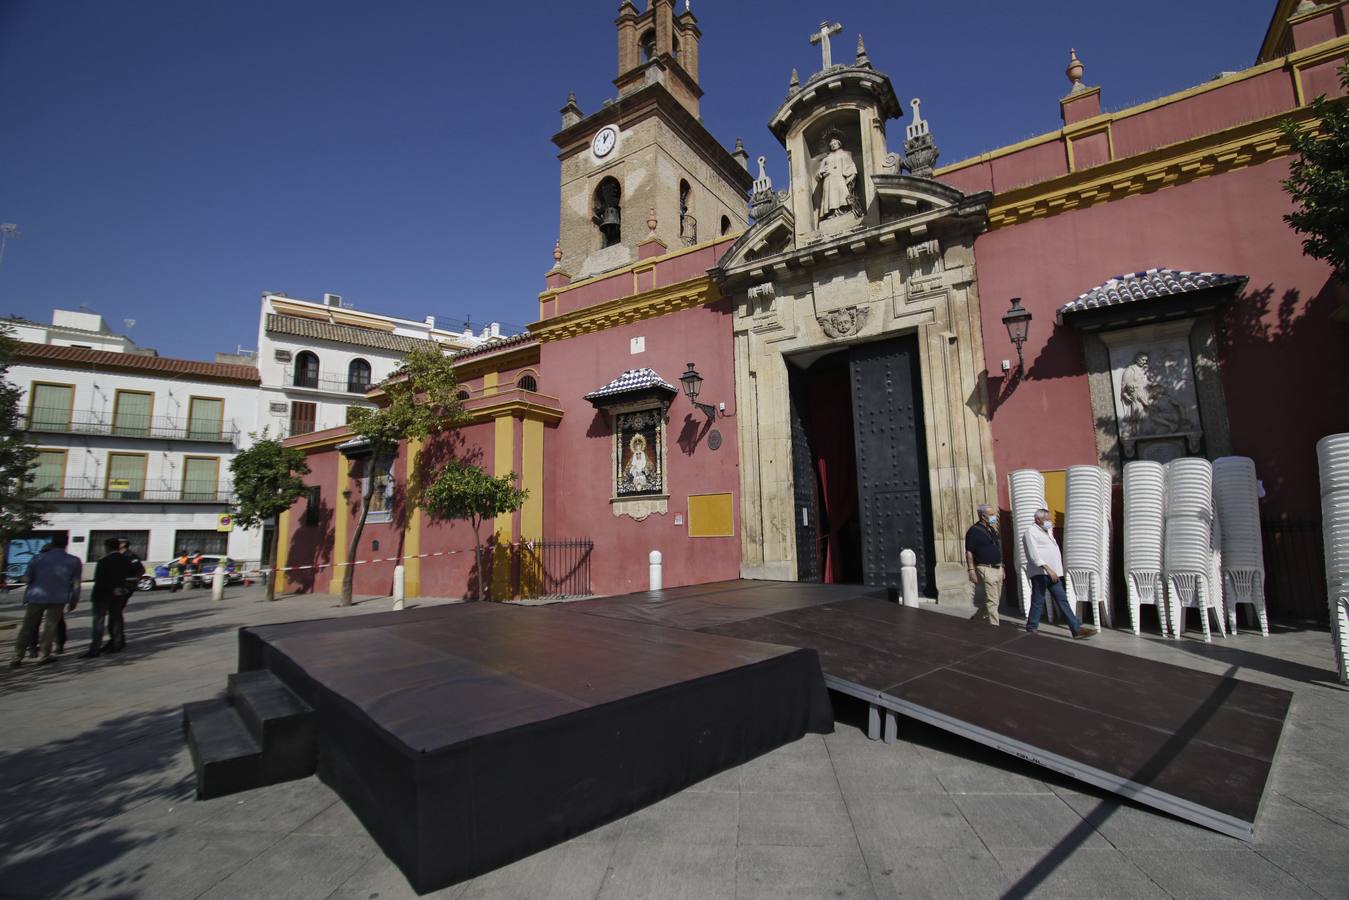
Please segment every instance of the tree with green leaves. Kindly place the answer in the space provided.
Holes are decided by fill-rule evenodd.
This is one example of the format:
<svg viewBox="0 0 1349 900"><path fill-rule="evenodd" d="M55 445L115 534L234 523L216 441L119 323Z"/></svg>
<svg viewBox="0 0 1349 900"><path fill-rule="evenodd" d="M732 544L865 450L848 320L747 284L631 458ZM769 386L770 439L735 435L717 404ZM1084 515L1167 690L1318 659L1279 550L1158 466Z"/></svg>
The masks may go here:
<svg viewBox="0 0 1349 900"><path fill-rule="evenodd" d="M423 509L434 519L445 521L467 520L472 527L475 539L475 564L480 597L488 596L487 586L484 580L482 561L483 545L480 529L484 520L512 513L521 508L529 492L516 486L516 473L493 477L477 466L458 460L451 460L427 486L420 500Z"/></svg>
<svg viewBox="0 0 1349 900"><path fill-rule="evenodd" d="M22 391L7 380L6 376L14 358L16 343L7 326L0 325L0 557L10 537L26 533L41 525L50 506L39 498L46 486L36 483L33 478L38 451L29 441L23 427L22 412Z"/></svg>
<svg viewBox="0 0 1349 900"><path fill-rule="evenodd" d="M1290 164L1290 177L1282 183L1298 207L1283 218L1302 236L1305 254L1329 262L1340 282L1349 283L1349 104L1341 98L1331 100L1322 95L1311 102L1311 112L1320 125L1314 131L1287 120L1280 127L1298 156ZM1341 86L1349 91L1349 63L1338 68Z"/></svg>
<svg viewBox="0 0 1349 900"><path fill-rule="evenodd" d="M355 560L374 494L375 473L387 468L396 457L400 440L424 439L461 423L466 416L458 395L458 382L451 357L430 345L412 350L405 358L403 366L380 384L379 408L355 407L350 410L349 426L356 437L364 440L369 476L363 494L359 517L351 535L347 559ZM354 566L347 565L343 575L340 604L346 606L352 603ZM411 460L408 483L415 486L423 482L420 473L413 470L421 465L421 460ZM409 495L409 501L415 503L417 498Z"/></svg>
<svg viewBox="0 0 1349 900"><path fill-rule="evenodd" d="M236 499L232 515L236 524L244 528L259 528L292 506L308 490L302 476L309 474L310 470L301 451L284 447L279 439L270 437L266 428L256 436L253 445L237 454L230 462ZM279 544L287 536L278 531L273 538L267 569L266 595L268 602L275 599L276 572Z"/></svg>

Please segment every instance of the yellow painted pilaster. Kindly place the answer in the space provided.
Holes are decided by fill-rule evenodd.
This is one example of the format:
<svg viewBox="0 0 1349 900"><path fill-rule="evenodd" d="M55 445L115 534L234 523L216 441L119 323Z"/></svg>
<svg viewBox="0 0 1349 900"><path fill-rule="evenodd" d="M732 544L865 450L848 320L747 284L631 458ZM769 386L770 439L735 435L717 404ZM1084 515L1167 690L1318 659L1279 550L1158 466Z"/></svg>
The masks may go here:
<svg viewBox="0 0 1349 900"><path fill-rule="evenodd" d="M411 598L420 596L420 573L421 561L418 557L420 553L420 536L422 524L422 509L414 508L407 517L407 522L404 534L404 583L405 597ZM406 483L411 484L422 448L422 442L419 438L408 441L407 452L408 465Z"/></svg>
<svg viewBox="0 0 1349 900"><path fill-rule="evenodd" d="M509 415L495 418L493 475L498 477L513 472L514 452L514 418ZM506 600L510 585L510 552L508 547L499 546L494 559L492 585L492 597ZM500 545L508 544L514 541L513 516L509 514L495 519L493 523L494 532Z"/></svg>
<svg viewBox="0 0 1349 900"><path fill-rule="evenodd" d="M521 538L528 540L541 539L543 534L543 485L544 473L543 450L545 429L543 421L524 419L523 426L522 466L522 485L529 493L521 512Z"/></svg>
<svg viewBox="0 0 1349 900"><path fill-rule="evenodd" d="M498 392L499 376L499 372L488 372L484 374L483 383L483 396L494 395Z"/></svg>
<svg viewBox="0 0 1349 900"><path fill-rule="evenodd" d="M350 471L351 461L339 453L337 460L337 478L335 495L333 499L334 531L334 541L332 559L334 565L330 582L330 590L345 577L345 567L341 565L347 561L348 543L348 528L350 513L350 506L347 494L350 483Z"/></svg>
<svg viewBox="0 0 1349 900"><path fill-rule="evenodd" d="M277 569L272 576L275 581L275 592L281 592L284 588L285 579L283 570L287 564L290 539L290 523L291 517L290 510L288 509L279 514L277 527L273 538L277 543L276 557L277 561Z"/></svg>

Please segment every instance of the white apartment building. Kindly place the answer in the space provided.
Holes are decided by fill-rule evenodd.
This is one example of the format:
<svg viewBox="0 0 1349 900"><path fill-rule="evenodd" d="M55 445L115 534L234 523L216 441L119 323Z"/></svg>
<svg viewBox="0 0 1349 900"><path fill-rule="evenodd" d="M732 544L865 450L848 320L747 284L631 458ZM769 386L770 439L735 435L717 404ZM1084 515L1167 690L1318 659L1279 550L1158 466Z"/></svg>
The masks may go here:
<svg viewBox="0 0 1349 900"><path fill-rule="evenodd" d="M437 328L434 316L420 322L355 310L343 305L340 295L325 294L322 302L302 300L277 292L263 293L258 331L257 367L261 378L261 400L256 421L273 436L291 436L345 425L350 407L368 404L366 393L400 366L405 355L415 347L431 344L450 352L471 348L500 335L500 326L494 323L480 335Z"/></svg>
<svg viewBox="0 0 1349 900"><path fill-rule="evenodd" d="M40 533L14 539L6 549L7 569L19 565L54 532L68 532L71 552L87 561L86 576L102 553L104 538L124 535L146 563L163 563L182 548L254 562L263 558L263 531L247 531L220 522L233 503L229 463L257 426L259 375L255 366L165 358L135 348L128 338L110 333L98 315L57 310L49 327L18 320L4 320L20 340L8 380L24 391L25 426L32 442L40 448L36 478L54 509Z"/></svg>

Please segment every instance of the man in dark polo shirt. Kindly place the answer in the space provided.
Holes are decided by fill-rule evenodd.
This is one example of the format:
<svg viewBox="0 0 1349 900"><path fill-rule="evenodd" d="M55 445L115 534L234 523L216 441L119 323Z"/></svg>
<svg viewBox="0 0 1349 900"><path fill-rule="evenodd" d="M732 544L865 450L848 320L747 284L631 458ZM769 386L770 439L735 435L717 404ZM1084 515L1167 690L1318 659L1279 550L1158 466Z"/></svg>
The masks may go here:
<svg viewBox="0 0 1349 900"><path fill-rule="evenodd" d="M998 611L1003 583L1003 568L1000 536L997 527L997 516L995 507L985 504L977 507L978 520L967 532L965 539L965 556L975 612L971 617L971 621L984 621L994 625L999 623Z"/></svg>

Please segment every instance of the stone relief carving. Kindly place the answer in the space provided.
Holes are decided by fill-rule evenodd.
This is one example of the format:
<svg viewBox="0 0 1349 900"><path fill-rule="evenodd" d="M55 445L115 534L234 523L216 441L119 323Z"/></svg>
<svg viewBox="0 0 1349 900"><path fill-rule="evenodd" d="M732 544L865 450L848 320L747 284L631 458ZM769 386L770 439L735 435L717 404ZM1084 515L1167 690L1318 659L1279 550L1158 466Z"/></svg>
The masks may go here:
<svg viewBox="0 0 1349 900"><path fill-rule="evenodd" d="M920 110L921 100L915 97L910 104L913 109L914 122L906 127L905 158L905 166L913 176L932 177L939 152L930 133L929 123L921 117Z"/></svg>
<svg viewBox="0 0 1349 900"><path fill-rule="evenodd" d="M858 333L864 325L868 317L870 307L864 306L853 306L839 309L817 316L817 320L825 334L832 339L838 339L852 336Z"/></svg>
<svg viewBox="0 0 1349 900"><path fill-rule="evenodd" d="M1115 387L1115 407L1121 444L1126 457L1136 456L1163 461L1200 450L1203 435L1195 392L1193 367L1188 342L1182 335L1126 344L1114 343L1109 347Z"/></svg>

